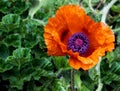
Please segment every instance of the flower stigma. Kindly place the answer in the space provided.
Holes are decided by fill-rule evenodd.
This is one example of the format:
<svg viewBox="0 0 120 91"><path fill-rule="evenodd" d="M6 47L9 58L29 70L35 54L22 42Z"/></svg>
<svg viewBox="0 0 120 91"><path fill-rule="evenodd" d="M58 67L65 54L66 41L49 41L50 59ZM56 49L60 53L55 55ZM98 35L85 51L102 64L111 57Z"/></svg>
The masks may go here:
<svg viewBox="0 0 120 91"><path fill-rule="evenodd" d="M89 43L89 39L88 38L84 33L80 32L78 33L76 33L71 36L68 40L67 46L68 48L68 50L72 50L74 52L79 52L79 55L83 55L82 56L86 55L87 49L88 51Z"/></svg>

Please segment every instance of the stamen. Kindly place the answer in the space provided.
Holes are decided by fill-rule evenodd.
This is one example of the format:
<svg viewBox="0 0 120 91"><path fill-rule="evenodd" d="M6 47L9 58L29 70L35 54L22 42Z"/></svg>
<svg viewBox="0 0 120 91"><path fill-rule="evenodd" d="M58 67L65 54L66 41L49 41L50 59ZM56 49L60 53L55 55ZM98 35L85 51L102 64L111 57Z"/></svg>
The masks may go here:
<svg viewBox="0 0 120 91"><path fill-rule="evenodd" d="M68 40L68 50L72 50L74 52L79 52L80 55L85 55L88 49L89 45L89 40L87 36L83 33L79 32L81 33L76 33L71 36Z"/></svg>
<svg viewBox="0 0 120 91"><path fill-rule="evenodd" d="M78 39L75 40L75 44L79 46L83 45L83 40L78 38Z"/></svg>

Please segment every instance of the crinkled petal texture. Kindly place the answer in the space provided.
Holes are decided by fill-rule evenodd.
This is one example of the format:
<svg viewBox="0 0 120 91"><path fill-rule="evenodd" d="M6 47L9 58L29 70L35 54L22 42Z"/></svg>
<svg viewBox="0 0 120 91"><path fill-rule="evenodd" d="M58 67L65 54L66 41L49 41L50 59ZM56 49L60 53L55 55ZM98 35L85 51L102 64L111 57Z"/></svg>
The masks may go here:
<svg viewBox="0 0 120 91"><path fill-rule="evenodd" d="M97 64L99 59L99 57L103 56L107 50L108 51L111 52L114 48L114 43L115 39L114 34L109 27L105 24L101 22L96 22L86 15L84 11L80 6L72 5L65 5L67 6L63 6L58 9L55 16L49 19L47 24L44 29L44 36L46 45L48 50L48 54L50 55L57 56L69 55L70 56L69 63L72 68L77 69L83 68L81 69L87 70L91 68ZM79 32L81 32L85 34L88 38L90 42L90 43L89 47L85 56L80 55L78 52L73 52L72 50L68 50L67 47L67 45L68 39L74 34Z"/></svg>

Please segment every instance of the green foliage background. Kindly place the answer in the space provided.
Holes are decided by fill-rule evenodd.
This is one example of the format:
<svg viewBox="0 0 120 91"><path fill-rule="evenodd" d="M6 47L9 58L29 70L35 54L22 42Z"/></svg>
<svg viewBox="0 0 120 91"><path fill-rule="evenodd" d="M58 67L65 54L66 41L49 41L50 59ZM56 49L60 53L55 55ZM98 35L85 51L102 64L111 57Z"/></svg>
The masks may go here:
<svg viewBox="0 0 120 91"><path fill-rule="evenodd" d="M44 43L43 34L44 30L44 26L47 22L49 17L52 17L60 6L68 4L74 4L78 5L81 4L86 11L88 15L90 15L95 21L99 21L101 20L101 16L100 11L104 6L104 5L108 4L111 0L106 0L103 5L102 3L98 8L98 6L101 0L92 0L92 4L94 9L96 9L97 13L97 14L93 12L92 11L89 7L89 0L0 0L0 91L70 91L70 73L71 67L69 67L68 62L68 58L66 57L58 57L48 56L46 47ZM109 53L105 53L107 54L102 59L101 66L101 79L103 84L103 88L102 91L120 91L120 1L118 0L112 7L109 12L107 19L107 23L112 29L115 34L116 38L115 47L116 45L116 47L113 52ZM98 81L99 77L94 67L88 71L85 71L81 70L75 71L75 80L74 78L76 91L95 91L98 85Z"/></svg>

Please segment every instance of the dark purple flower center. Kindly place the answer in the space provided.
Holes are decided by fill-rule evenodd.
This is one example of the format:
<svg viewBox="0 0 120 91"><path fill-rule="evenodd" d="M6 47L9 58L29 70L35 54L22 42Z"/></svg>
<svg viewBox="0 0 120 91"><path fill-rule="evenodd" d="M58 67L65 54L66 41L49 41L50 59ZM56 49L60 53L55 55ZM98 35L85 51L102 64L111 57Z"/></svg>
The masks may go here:
<svg viewBox="0 0 120 91"><path fill-rule="evenodd" d="M85 55L88 49L89 45L89 40L87 36L83 33L79 32L81 33L76 33L71 36L68 40L68 45L67 43L68 47L68 50L72 50L74 52L79 52L80 55Z"/></svg>
<svg viewBox="0 0 120 91"><path fill-rule="evenodd" d="M84 43L82 39L76 39L75 41L75 45L81 46L82 44L83 46L83 42Z"/></svg>

